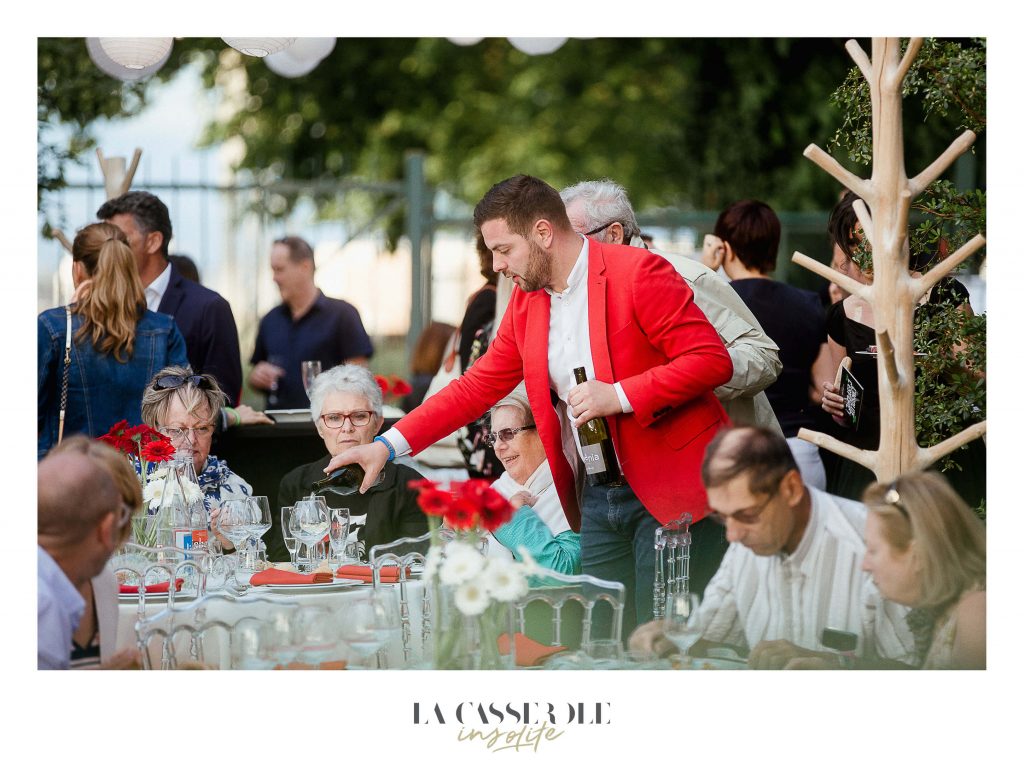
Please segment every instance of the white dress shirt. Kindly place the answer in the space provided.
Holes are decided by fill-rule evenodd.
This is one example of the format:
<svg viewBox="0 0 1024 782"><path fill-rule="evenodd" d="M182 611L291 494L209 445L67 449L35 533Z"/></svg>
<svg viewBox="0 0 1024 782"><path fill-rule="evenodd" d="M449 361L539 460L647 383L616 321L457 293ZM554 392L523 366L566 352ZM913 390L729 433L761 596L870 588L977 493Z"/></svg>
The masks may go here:
<svg viewBox="0 0 1024 782"><path fill-rule="evenodd" d="M81 595L58 564L41 546L37 546L38 613L37 618L37 661L39 670L69 669L72 646L72 637L79 624L85 609L85 601Z"/></svg>
<svg viewBox="0 0 1024 782"><path fill-rule="evenodd" d="M163 272L145 288L145 294L147 302L147 308L151 311L157 311L169 284L171 273L171 264L169 261Z"/></svg>

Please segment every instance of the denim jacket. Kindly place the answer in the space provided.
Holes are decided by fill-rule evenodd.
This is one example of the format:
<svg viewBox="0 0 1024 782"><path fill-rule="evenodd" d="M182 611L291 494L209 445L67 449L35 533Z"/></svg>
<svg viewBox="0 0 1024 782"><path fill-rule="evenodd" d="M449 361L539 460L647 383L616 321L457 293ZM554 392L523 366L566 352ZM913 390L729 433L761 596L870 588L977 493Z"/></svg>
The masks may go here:
<svg viewBox="0 0 1024 782"><path fill-rule="evenodd" d="M82 321L80 316L72 314L72 344L64 432L65 436L79 432L95 437L105 434L112 425L123 419L133 426L141 423L141 397L146 385L156 372L167 366L188 364L184 339L171 317L147 310L137 325L133 353L125 363L118 362L112 355L97 351L89 337L78 343L73 338ZM66 332L65 308L55 308L42 312L38 318L38 459L57 443Z"/></svg>

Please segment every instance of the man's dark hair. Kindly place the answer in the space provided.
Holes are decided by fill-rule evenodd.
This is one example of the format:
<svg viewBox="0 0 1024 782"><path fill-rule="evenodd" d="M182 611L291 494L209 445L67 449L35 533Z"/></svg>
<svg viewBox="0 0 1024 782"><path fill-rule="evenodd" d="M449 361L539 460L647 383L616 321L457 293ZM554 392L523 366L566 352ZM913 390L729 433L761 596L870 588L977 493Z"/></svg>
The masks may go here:
<svg viewBox="0 0 1024 782"><path fill-rule="evenodd" d="M749 199L734 203L721 212L716 222L714 234L724 241L729 243L734 253L746 268L766 273L775 269L781 231L780 221L769 205L760 201Z"/></svg>
<svg viewBox="0 0 1024 782"><path fill-rule="evenodd" d="M476 250L480 264L480 270L481 274L490 285L496 285L498 275L493 269L493 252L487 247L482 235L478 231L476 237Z"/></svg>
<svg viewBox="0 0 1024 782"><path fill-rule="evenodd" d="M308 259L312 263L315 269L315 263L313 249L305 240L297 236L286 236L274 241L274 244L280 244L288 247L290 260L295 263Z"/></svg>
<svg viewBox="0 0 1024 782"><path fill-rule="evenodd" d="M707 446L701 470L702 481L706 489L719 486L742 474L748 474L749 490L755 494L766 494L775 490L785 475L791 470L798 468L786 439L774 431L760 427L727 427L719 431ZM729 443L722 446L727 438Z"/></svg>
<svg viewBox="0 0 1024 782"><path fill-rule="evenodd" d="M172 226L167 207L159 198L146 191L129 191L104 203L97 211L97 219L108 220L116 215L125 214L132 216L141 233L147 235L154 232L162 233L161 254L167 259L169 243L172 237Z"/></svg>
<svg viewBox="0 0 1024 782"><path fill-rule="evenodd" d="M573 231L564 204L558 192L547 183L535 177L521 174L505 180L493 186L474 208L474 223L478 229L487 221L497 219L505 220L510 231L526 238L537 220L546 219L554 225L568 231Z"/></svg>
<svg viewBox="0 0 1024 782"><path fill-rule="evenodd" d="M831 241L838 246L848 261L855 262L853 255L860 242L860 238L855 232L859 219L856 214L853 207L854 202L862 198L853 191L848 190L832 210L828 223L828 231Z"/></svg>

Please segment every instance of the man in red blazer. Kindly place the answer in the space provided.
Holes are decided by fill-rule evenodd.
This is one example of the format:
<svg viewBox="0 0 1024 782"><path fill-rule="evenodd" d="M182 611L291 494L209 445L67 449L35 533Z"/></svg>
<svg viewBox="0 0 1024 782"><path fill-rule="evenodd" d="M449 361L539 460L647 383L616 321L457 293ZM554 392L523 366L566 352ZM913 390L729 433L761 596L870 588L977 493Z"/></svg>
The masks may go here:
<svg viewBox="0 0 1024 782"><path fill-rule="evenodd" d="M371 443L335 456L326 471L357 461L366 469L366 489L386 462L398 455L418 452L465 423L477 419L525 378L526 389L564 511L573 529L581 532L583 573L624 583L632 596L624 615L624 633L651 616L655 528L689 512L696 521L707 515L707 499L698 473L706 445L728 419L712 390L732 377L732 364L720 338L693 301L692 291L666 260L643 249L594 243L573 231L558 192L539 179L520 174L493 186L477 206L473 218L493 256L494 269L517 284L507 310L488 351L463 375ZM579 444L573 428L599 416L606 419L623 479L583 489ZM715 570L725 547L714 542L702 548L698 531L715 525L696 524L691 558L691 587L700 592ZM589 381L576 386L571 370L585 366Z"/></svg>

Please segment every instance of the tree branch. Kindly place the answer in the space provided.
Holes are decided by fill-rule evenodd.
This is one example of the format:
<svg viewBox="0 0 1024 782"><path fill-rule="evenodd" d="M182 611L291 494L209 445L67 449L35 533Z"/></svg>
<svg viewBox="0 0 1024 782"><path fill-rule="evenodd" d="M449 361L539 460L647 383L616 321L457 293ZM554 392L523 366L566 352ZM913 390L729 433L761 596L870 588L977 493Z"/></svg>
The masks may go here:
<svg viewBox="0 0 1024 782"><path fill-rule="evenodd" d="M121 195L130 189L142 152L141 148L135 148L132 161L125 175L121 188Z"/></svg>
<svg viewBox="0 0 1024 782"><path fill-rule="evenodd" d="M829 435L802 428L798 432L797 437L809 442L856 463L874 472L877 460L877 451L870 451L859 449L849 444L843 442Z"/></svg>
<svg viewBox="0 0 1024 782"><path fill-rule="evenodd" d="M920 278L913 282L913 300L919 299L933 286L986 244L986 238L979 233Z"/></svg>
<svg viewBox="0 0 1024 782"><path fill-rule="evenodd" d="M51 236L59 241L68 252L72 254L73 246L61 229L51 229Z"/></svg>
<svg viewBox="0 0 1024 782"><path fill-rule="evenodd" d="M846 42L845 47L849 54L864 76L865 80L870 84L872 80L872 65L869 57L860 46L854 38Z"/></svg>
<svg viewBox="0 0 1024 782"><path fill-rule="evenodd" d="M930 165L923 171L908 182L913 198L921 193L962 154L969 149L976 139L976 134L972 131L968 130L952 142L950 146Z"/></svg>
<svg viewBox="0 0 1024 782"><path fill-rule="evenodd" d="M878 344L877 348L883 370L892 388L895 389L901 384L901 380L895 359L895 353L893 344L887 330L883 330L877 334Z"/></svg>
<svg viewBox="0 0 1024 782"><path fill-rule="evenodd" d="M799 252L795 252L792 257L793 262L811 271L816 273L850 293L860 296L869 302L873 301L873 294L871 286L858 282L836 270L817 261Z"/></svg>
<svg viewBox="0 0 1024 782"><path fill-rule="evenodd" d="M924 470L945 456L951 453L960 447L979 437L984 435L987 429L987 420L977 423L942 442L925 449L919 449L917 469Z"/></svg>
<svg viewBox="0 0 1024 782"><path fill-rule="evenodd" d="M862 196L866 193L870 195L874 192L870 182L861 179L847 170L827 153L815 144L811 144L804 151L804 156L808 158L850 190Z"/></svg>
<svg viewBox="0 0 1024 782"><path fill-rule="evenodd" d="M909 41L907 49L897 71L898 80L901 85L907 74L923 43L924 38L913 38Z"/></svg>
<svg viewBox="0 0 1024 782"><path fill-rule="evenodd" d="M853 209L857 216L868 243L874 246L873 229L873 222L871 216L863 199L859 199L853 202Z"/></svg>

